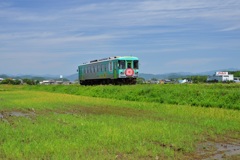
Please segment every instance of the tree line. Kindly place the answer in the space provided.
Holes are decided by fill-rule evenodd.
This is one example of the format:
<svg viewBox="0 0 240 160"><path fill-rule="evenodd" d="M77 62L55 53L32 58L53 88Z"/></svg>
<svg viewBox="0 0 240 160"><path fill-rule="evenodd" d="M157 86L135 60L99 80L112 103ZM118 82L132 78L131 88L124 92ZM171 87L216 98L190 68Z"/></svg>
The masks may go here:
<svg viewBox="0 0 240 160"><path fill-rule="evenodd" d="M1 84L5 84L18 85L22 84L35 85L39 84L39 80L27 79L21 79L23 80L19 79L14 79L9 78L2 80L0 83Z"/></svg>

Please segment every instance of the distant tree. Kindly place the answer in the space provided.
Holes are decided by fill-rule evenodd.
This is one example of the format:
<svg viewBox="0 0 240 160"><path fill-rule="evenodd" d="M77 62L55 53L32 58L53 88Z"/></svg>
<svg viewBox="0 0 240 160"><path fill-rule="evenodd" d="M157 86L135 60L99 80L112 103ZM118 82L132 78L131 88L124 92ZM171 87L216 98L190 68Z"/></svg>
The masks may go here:
<svg viewBox="0 0 240 160"><path fill-rule="evenodd" d="M29 79L23 79L23 83L30 85L35 85L35 83L36 85L35 80Z"/></svg>
<svg viewBox="0 0 240 160"><path fill-rule="evenodd" d="M14 80L14 85L20 85L21 83L21 81L17 79L18 80Z"/></svg>
<svg viewBox="0 0 240 160"><path fill-rule="evenodd" d="M9 78L5 79L4 80L0 82L0 84L6 84L19 85L21 84L21 81L17 79L17 80Z"/></svg>
<svg viewBox="0 0 240 160"><path fill-rule="evenodd" d="M235 76L233 77L240 77L240 71L230 71L227 73L232 74Z"/></svg>
<svg viewBox="0 0 240 160"><path fill-rule="evenodd" d="M5 79L1 81L1 84L14 84L14 80L9 78L7 79Z"/></svg>
<svg viewBox="0 0 240 160"><path fill-rule="evenodd" d="M158 79L156 78L151 78L151 81L158 81Z"/></svg>
<svg viewBox="0 0 240 160"><path fill-rule="evenodd" d="M36 85L40 83L40 81L39 80L35 80L35 83Z"/></svg>
<svg viewBox="0 0 240 160"><path fill-rule="evenodd" d="M140 77L138 78L137 79L137 84L141 84L145 83L145 79L141 77Z"/></svg>
<svg viewBox="0 0 240 160"><path fill-rule="evenodd" d="M207 78L207 76L191 76L190 79L191 79L193 83L202 83L206 82Z"/></svg>

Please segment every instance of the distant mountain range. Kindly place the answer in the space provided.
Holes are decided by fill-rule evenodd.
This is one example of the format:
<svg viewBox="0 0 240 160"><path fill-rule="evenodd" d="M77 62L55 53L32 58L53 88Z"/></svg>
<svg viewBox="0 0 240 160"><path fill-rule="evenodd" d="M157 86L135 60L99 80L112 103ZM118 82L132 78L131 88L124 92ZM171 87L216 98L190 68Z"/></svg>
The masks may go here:
<svg viewBox="0 0 240 160"><path fill-rule="evenodd" d="M140 73L139 76L140 77L144 78L145 80L149 80L153 78L162 79L167 79L184 78L189 76L200 75L213 75L215 72L220 71L236 71L240 70L240 69L232 68L228 68L230 69L223 69L215 70L204 72L197 73L185 72L168 73L162 74L156 74ZM48 79L59 79L59 76L53 75L12 75L0 74L0 78L6 78L23 79L25 78L30 79L35 79L40 81ZM78 73L62 77L66 80L74 81L78 79Z"/></svg>

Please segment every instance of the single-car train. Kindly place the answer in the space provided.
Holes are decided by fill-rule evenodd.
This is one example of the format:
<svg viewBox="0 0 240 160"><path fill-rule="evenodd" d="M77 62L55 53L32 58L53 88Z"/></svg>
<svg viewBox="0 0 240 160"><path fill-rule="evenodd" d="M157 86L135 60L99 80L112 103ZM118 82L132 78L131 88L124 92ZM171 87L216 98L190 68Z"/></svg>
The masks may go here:
<svg viewBox="0 0 240 160"><path fill-rule="evenodd" d="M136 84L136 78L138 77L139 69L139 60L137 57L129 56L116 56L112 57L95 60L93 60L88 63L84 63L84 64L78 66L78 73L79 83L82 85L86 85L107 84Z"/></svg>

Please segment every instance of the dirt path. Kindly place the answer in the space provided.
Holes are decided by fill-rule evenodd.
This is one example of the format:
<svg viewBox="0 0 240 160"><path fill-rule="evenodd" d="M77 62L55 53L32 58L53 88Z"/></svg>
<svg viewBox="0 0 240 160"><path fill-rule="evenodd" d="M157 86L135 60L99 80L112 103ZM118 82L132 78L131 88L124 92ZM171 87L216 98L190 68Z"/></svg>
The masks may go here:
<svg viewBox="0 0 240 160"><path fill-rule="evenodd" d="M199 145L197 151L196 158L199 159L197 158L204 160L235 160L240 159L240 140L231 140L231 142L206 142Z"/></svg>

